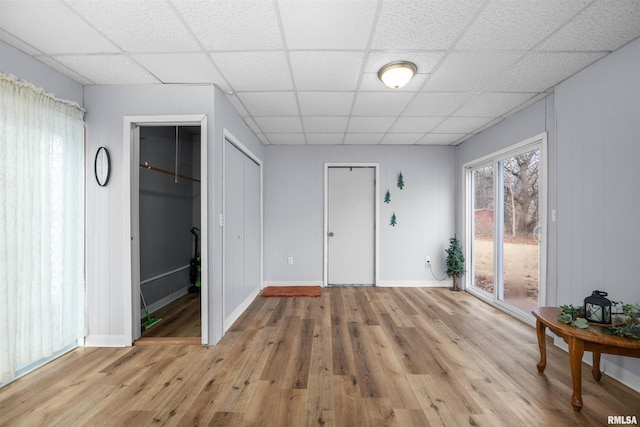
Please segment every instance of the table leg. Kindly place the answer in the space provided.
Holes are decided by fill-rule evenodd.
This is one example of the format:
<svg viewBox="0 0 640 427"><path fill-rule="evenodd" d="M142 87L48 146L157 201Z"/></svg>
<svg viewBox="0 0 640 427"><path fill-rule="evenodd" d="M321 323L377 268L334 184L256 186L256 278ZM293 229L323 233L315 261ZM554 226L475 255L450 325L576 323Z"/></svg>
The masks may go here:
<svg viewBox="0 0 640 427"><path fill-rule="evenodd" d="M592 354L593 357L592 362L593 360L592 372L593 378L597 381L601 380L600 361L601 352L595 352L595 350Z"/></svg>
<svg viewBox="0 0 640 427"><path fill-rule="evenodd" d="M536 319L536 326L538 341L540 352L540 361L537 365L538 372L543 372L546 367L546 336L545 332L546 326L538 319Z"/></svg>
<svg viewBox="0 0 640 427"><path fill-rule="evenodd" d="M571 402L574 409L579 412L583 405L581 394L581 365L584 352L584 343L582 340L575 337L568 337L570 363L573 386L573 392Z"/></svg>

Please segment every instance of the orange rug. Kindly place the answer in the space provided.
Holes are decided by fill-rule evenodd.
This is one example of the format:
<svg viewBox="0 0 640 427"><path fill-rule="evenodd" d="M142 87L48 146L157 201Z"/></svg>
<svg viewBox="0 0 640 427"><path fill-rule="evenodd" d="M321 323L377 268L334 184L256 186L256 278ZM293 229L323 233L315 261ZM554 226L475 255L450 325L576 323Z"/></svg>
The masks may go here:
<svg viewBox="0 0 640 427"><path fill-rule="evenodd" d="M262 291L261 296L266 297L319 297L321 294L321 286L269 286Z"/></svg>

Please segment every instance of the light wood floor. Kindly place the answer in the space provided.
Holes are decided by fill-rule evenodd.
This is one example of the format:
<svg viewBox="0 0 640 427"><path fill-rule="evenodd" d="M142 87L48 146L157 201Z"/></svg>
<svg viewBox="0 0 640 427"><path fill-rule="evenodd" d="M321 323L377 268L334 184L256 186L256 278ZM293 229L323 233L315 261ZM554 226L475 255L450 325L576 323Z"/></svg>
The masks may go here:
<svg viewBox="0 0 640 427"><path fill-rule="evenodd" d="M200 293L188 293L169 304L150 314L152 318L161 318L162 320L146 330L142 330L142 337L201 337L201 318Z"/></svg>
<svg viewBox="0 0 640 427"><path fill-rule="evenodd" d="M548 342L548 365L544 374L537 373L538 348L534 329L496 310L464 292L455 293L445 289L421 288L325 288L320 298L257 298L217 346L146 346L127 348L80 348L0 390L0 425L49 426L101 425L336 426L605 426L609 415L640 415L640 395L605 375L599 383L594 382L585 364L583 371L583 412L577 414L570 406L571 385L568 355Z"/></svg>

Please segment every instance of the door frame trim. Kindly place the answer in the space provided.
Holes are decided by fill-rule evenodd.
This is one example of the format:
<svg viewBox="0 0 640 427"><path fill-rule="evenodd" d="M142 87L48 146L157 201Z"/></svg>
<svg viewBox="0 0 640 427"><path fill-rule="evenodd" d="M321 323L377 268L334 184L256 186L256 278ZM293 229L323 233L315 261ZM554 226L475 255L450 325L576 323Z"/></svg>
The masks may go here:
<svg viewBox="0 0 640 427"><path fill-rule="evenodd" d="M123 142L124 140L123 161L125 166L124 177L125 182L123 198L124 202L123 234L124 245L123 310L125 318L125 331L126 342L131 343L140 337L139 321L140 317L140 277L139 238L139 223L133 219L139 216L138 172L139 166L139 126L201 126L201 157L200 162L201 178L201 234L204 238L200 238L201 261L201 345L209 345L209 294L210 288L208 262L209 256L208 221L208 200L207 196L208 172L208 139L207 114L195 114L193 115L170 115L124 116L123 122L124 126Z"/></svg>
<svg viewBox="0 0 640 427"><path fill-rule="evenodd" d="M328 176L329 168L334 167L370 167L374 168L374 262L374 287L379 281L379 252L379 209L380 203L379 184L379 163L342 163L324 162L324 208L323 231L323 286L328 287L328 195Z"/></svg>
<svg viewBox="0 0 640 427"><path fill-rule="evenodd" d="M471 170L486 165L496 166L499 158L511 155L515 155L525 152L534 146L539 145L541 163L539 173L539 224L542 238L539 246L538 304L542 306L546 303L547 285L547 262L548 240L549 235L547 223L548 189L548 140L546 131L465 163L461 168L463 187L461 206L464 206L464 246L467 260L471 260L473 236L472 231L473 221L470 214L472 203L472 195ZM535 318L531 314L515 308L497 298L497 288L492 296L484 294L471 285L473 278L473 268L471 267L464 280L465 290L475 296L531 326L535 326ZM498 244L494 241L494 247ZM494 272L498 268L494 266Z"/></svg>

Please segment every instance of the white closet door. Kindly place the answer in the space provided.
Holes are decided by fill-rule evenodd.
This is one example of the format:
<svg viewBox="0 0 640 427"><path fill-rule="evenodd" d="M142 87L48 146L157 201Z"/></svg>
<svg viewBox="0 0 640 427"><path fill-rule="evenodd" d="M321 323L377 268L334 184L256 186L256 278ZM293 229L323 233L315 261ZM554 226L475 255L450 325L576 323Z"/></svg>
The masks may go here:
<svg viewBox="0 0 640 427"><path fill-rule="evenodd" d="M260 166L249 158L245 156L244 163L244 226L245 232L244 261L244 269L245 277L244 290L245 290L243 298L248 295L260 285L261 255L261 208L260 185Z"/></svg>
<svg viewBox="0 0 640 427"><path fill-rule="evenodd" d="M244 241L245 237L244 228L244 160L246 156L231 143L226 142L225 159L225 174L224 207L225 213L224 236L224 304L226 317L240 304L244 279Z"/></svg>

